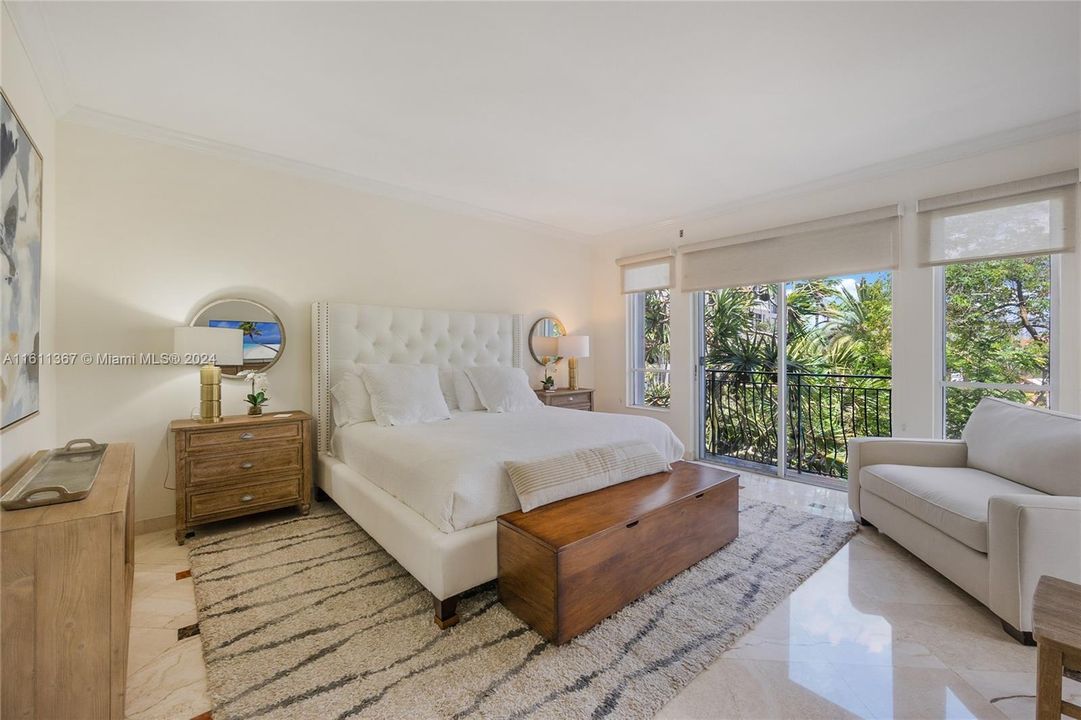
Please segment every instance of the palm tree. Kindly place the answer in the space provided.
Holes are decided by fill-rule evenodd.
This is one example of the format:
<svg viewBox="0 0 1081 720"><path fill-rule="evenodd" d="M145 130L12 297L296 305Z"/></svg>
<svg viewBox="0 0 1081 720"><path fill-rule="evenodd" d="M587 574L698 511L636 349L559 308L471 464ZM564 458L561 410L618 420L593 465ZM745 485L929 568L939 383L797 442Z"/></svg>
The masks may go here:
<svg viewBox="0 0 1081 720"><path fill-rule="evenodd" d="M243 321L238 324L238 328L242 330L243 335L251 338L253 343L255 342L255 338L261 334L256 322L248 321Z"/></svg>
<svg viewBox="0 0 1081 720"><path fill-rule="evenodd" d="M834 296L829 320L825 324L825 342L832 357L831 364L835 371L884 375L889 375L891 371L891 294L887 278L881 278L871 283L862 278L854 290L842 285L839 293Z"/></svg>

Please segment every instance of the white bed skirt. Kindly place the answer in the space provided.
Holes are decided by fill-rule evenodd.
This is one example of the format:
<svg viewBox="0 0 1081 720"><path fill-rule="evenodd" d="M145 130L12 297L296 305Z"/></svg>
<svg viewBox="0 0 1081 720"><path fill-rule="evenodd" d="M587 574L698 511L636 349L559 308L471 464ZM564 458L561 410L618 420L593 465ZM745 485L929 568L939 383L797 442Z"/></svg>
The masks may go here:
<svg viewBox="0 0 1081 720"><path fill-rule="evenodd" d="M497 572L496 520L450 533L442 532L423 517L334 457L320 452L318 456L316 484L325 492L370 535L437 598L444 599L496 578Z"/></svg>

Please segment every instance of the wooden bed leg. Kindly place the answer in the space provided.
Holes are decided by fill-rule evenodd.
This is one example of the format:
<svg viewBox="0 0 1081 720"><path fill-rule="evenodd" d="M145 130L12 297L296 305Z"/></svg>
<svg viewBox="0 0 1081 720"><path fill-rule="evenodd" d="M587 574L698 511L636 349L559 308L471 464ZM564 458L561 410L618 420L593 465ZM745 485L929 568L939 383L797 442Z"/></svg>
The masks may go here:
<svg viewBox="0 0 1081 720"><path fill-rule="evenodd" d="M459 619L456 609L460 595L454 595L446 599L441 600L433 595L434 619L436 625L441 629L446 629L458 623Z"/></svg>

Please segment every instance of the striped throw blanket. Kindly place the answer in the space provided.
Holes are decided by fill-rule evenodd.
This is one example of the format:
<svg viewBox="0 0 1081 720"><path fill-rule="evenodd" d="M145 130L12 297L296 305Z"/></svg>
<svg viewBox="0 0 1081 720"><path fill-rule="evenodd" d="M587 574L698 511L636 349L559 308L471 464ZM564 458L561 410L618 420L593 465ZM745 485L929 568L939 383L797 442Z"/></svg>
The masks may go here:
<svg viewBox="0 0 1081 720"><path fill-rule="evenodd" d="M583 449L550 457L526 461L507 461L505 466L524 512L566 498L582 494L647 475L671 470L671 466L650 443L639 441L627 441L599 447Z"/></svg>

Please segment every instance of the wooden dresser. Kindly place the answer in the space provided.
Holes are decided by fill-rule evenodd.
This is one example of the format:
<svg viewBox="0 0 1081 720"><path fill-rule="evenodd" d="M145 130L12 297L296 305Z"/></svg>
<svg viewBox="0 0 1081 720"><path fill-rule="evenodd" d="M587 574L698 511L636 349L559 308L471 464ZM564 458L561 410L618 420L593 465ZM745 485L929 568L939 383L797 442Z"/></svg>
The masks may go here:
<svg viewBox="0 0 1081 720"><path fill-rule="evenodd" d="M538 398L547 405L551 406L590 411L594 410L593 397L594 390L589 388L580 388L576 390L571 390L567 388L560 388L550 392L540 390L536 391Z"/></svg>
<svg viewBox="0 0 1081 720"><path fill-rule="evenodd" d="M134 568L134 533L133 496L134 446L126 443L110 443L89 496L80 501L12 511L0 510L0 604L2 660L0 714L5 720L20 718L123 718L132 585ZM11 484L39 458L40 452L10 479Z"/></svg>
<svg viewBox="0 0 1081 720"><path fill-rule="evenodd" d="M182 545L192 527L211 522L294 505L303 514L309 513L312 490L311 416L301 410L255 416L228 416L218 423L204 423L193 420L176 420L170 426L175 442L176 491L176 541Z"/></svg>

